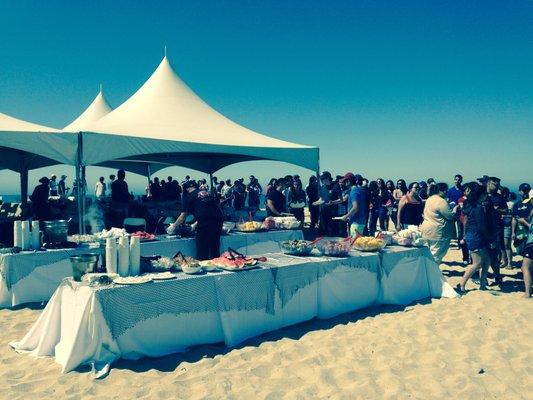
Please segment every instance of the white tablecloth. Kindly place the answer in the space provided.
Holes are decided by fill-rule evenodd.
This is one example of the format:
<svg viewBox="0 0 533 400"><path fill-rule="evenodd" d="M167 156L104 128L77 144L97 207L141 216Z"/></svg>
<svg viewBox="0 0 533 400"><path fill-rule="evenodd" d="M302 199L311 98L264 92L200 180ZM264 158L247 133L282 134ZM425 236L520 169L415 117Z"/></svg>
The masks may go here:
<svg viewBox="0 0 533 400"><path fill-rule="evenodd" d="M94 251L96 249L78 248L76 249L53 250L42 252L22 252L18 254L0 255L0 308L11 307L26 303L48 301L63 278L71 276L72 272L69 259L72 255ZM221 237L221 251L225 251L229 246L242 253L252 255L280 251L279 242L286 240L303 239L303 234L301 230L282 230L251 233L234 233ZM161 240L141 244L141 255L145 256L156 254L171 257L179 251L186 255L195 256L196 248L194 238Z"/></svg>
<svg viewBox="0 0 533 400"><path fill-rule="evenodd" d="M97 376L104 376L113 361L119 358L136 359L145 356L158 356L184 350L193 345L223 342L230 347L263 333L317 317L326 318L379 303L400 304L415 296L419 299L434 296L456 297L455 293L429 259L425 249L416 249L410 252L401 248L392 248L383 254L355 253L350 257L337 259L326 257L299 258L276 254L268 255L269 260L263 269L232 273L212 273L198 277L165 282L155 282L144 285L143 296L122 296L108 297L121 291L141 290L133 287L92 288L68 281L59 287L36 323L22 341L10 343L18 352L28 352L35 356L54 356L65 373L82 364L92 364ZM202 303L190 303L187 294L175 301L191 305L189 313L184 304L165 306L167 299L160 293L170 293L162 287L187 284L192 292L202 285ZM140 316L138 311L146 305L151 308ZM419 259L415 264L410 258ZM107 306L101 306L104 298ZM403 279L405 272L410 278Z"/></svg>

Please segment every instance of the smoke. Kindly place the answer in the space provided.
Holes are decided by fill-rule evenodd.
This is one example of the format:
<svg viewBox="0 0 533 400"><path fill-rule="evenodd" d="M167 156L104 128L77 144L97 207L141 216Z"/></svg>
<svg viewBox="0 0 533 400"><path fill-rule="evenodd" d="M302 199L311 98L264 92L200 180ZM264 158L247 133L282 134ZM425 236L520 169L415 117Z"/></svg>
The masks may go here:
<svg viewBox="0 0 533 400"><path fill-rule="evenodd" d="M85 216L85 225L89 225L93 234L101 231L105 228L104 217L104 213L100 206L96 203L92 203L88 209Z"/></svg>

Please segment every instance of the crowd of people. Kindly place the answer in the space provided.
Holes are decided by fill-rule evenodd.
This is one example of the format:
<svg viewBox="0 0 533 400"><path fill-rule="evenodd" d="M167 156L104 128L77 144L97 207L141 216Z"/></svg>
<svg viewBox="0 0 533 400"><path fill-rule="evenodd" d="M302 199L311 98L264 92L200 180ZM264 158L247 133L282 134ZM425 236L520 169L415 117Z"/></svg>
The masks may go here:
<svg viewBox="0 0 533 400"><path fill-rule="evenodd" d="M244 178L220 180L213 176L212 187L204 180L193 181L188 175L181 183L169 176L166 180L153 177L146 189L146 199L157 201L178 201L183 205L187 205L188 188L211 193L220 210L246 211L252 216L264 206L268 216L294 215L303 225L305 218L305 208L309 210L309 228L324 236L373 235L378 231L400 230L418 226L436 261L440 263L450 247L451 239L455 237L462 252L462 261L466 269L458 290L464 291L466 283L479 271L480 289L486 289L488 270L492 269L495 285L503 283L500 268L512 268L513 246L523 258L522 269L528 297L531 293L531 262L533 251L531 228L533 205L530 186L527 182L520 185L519 196L502 186L499 178L486 176L465 184L461 175L455 175L453 187L430 178L424 181L407 183L403 178L395 181L380 179L370 181L359 174L348 173L334 177L327 170L317 176L311 176L304 186L298 174L270 179L264 190L256 177L251 175L246 183ZM94 193L97 200L109 198L114 202L129 202L133 197L126 182L124 170L119 170L116 175L110 175L108 182L101 176L95 186ZM43 177L31 196L36 214L46 215L45 199L50 196L67 194L64 175L58 183L56 176L49 178Z"/></svg>

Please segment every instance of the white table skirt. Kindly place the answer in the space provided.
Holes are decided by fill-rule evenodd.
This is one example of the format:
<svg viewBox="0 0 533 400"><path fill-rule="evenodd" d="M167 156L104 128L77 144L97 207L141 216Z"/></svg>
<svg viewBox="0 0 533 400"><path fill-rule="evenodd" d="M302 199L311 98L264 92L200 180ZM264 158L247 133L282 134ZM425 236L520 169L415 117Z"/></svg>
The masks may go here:
<svg viewBox="0 0 533 400"><path fill-rule="evenodd" d="M32 272L9 287L4 276L1 277L0 286L0 308L12 307L27 303L48 301L60 283L62 279L72 275L72 271L69 258L74 253L73 249L63 251L53 251L54 262L49 261L50 252L43 252L33 261L35 265ZM303 239L303 234L301 230L282 230L253 233L237 233L221 237L221 251L225 251L229 247L245 254L262 254L280 251L279 242L287 240ZM196 248L194 238L165 240L143 243L141 245L141 255L145 256L156 254L171 257L179 251L186 255L195 256ZM35 252L23 252L19 254L0 256L0 268L7 268L7 263L16 263L22 257L35 257ZM93 249L77 250L79 252L95 251Z"/></svg>
<svg viewBox="0 0 533 400"><path fill-rule="evenodd" d="M189 346L222 342L229 346L234 346L251 337L317 317L326 318L381 303L400 304L427 297L453 297L458 296L447 283L434 262L426 257L425 249L420 249L417 257L402 257L403 249L391 249L392 256L384 260L377 257L379 269L353 267L359 262L368 264L368 255L357 254L340 262L335 268L304 287L300 287L283 306L279 289L275 291L274 312L270 313L263 309L187 313L178 315L163 313L154 318L142 320L114 340L93 289L85 286L63 284L59 287L36 323L22 340L11 344L18 352L28 352L35 357L54 356L64 372L68 372L83 364L92 364L97 377L105 375L113 361L119 358L135 359L146 356L158 356L186 350ZM382 264L394 260L395 265L388 265L386 272ZM412 251L403 255L413 255ZM322 266L329 265L325 261Z"/></svg>

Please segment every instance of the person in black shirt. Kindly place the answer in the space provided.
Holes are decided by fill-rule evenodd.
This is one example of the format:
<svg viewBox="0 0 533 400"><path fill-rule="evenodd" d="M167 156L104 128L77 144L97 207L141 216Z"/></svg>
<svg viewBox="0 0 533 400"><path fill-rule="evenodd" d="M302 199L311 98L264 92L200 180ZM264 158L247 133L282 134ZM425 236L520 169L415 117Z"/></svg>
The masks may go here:
<svg viewBox="0 0 533 400"><path fill-rule="evenodd" d="M49 201L49 180L47 177L43 177L39 180L40 184L36 186L30 198L32 202L32 208L34 216L36 220L43 221L51 219L51 211Z"/></svg>
<svg viewBox="0 0 533 400"><path fill-rule="evenodd" d="M117 180L113 181L111 186L112 194L112 201L117 202L126 203L132 200L132 196L129 192L128 186L125 180L125 170L118 170L117 175Z"/></svg>
<svg viewBox="0 0 533 400"><path fill-rule="evenodd" d="M275 188L269 191L266 198L266 204L267 216L280 216L286 212L285 205L286 207L286 199L282 192L285 187L285 182L283 178L281 178L276 181Z"/></svg>
<svg viewBox="0 0 533 400"><path fill-rule="evenodd" d="M312 176L309 178L309 182L305 190L307 195L308 202L311 221L310 222L310 229L316 229L318 225L319 217L319 207L311 204L319 199L318 188L318 181L316 176Z"/></svg>
<svg viewBox="0 0 533 400"><path fill-rule="evenodd" d="M185 199L183 210L175 222L168 227L167 232L171 234L180 226L184 223L188 215L193 215L197 224L196 229L196 258L199 260L207 260L215 258L220 255L220 237L222 232L223 216L221 209L213 194L208 190L199 190L196 182L191 180L183 183L183 188L187 195Z"/></svg>

